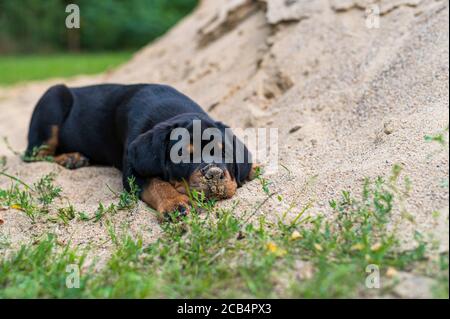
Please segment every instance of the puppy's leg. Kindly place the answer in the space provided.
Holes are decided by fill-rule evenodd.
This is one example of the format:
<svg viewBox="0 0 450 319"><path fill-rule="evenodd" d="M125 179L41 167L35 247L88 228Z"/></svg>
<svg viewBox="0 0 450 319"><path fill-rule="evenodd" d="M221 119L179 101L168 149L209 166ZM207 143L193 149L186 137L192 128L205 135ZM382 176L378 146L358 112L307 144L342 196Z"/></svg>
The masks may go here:
<svg viewBox="0 0 450 319"><path fill-rule="evenodd" d="M148 179L143 177L136 173L130 164L126 155L124 156L123 173L123 186L127 191L131 191L130 182L130 178L134 178L136 184L140 191L140 198L151 207L161 213L162 217L166 214L177 211L182 215L186 215L190 212L189 205L189 197L184 194L179 193L171 184L158 178L152 178Z"/></svg>
<svg viewBox="0 0 450 319"><path fill-rule="evenodd" d="M54 160L56 163L69 169L75 169L87 166L89 165L89 161L88 158L77 152L73 153L67 153L59 155L54 158Z"/></svg>
<svg viewBox="0 0 450 319"><path fill-rule="evenodd" d="M165 214L177 211L183 216L189 214L189 199L187 195L181 194L169 183L162 180L158 178L151 178L142 190L141 196L142 200L162 214Z"/></svg>
<svg viewBox="0 0 450 319"><path fill-rule="evenodd" d="M33 142L29 143L23 159L26 162L31 162L36 161L43 160L48 157L54 156L59 143L59 125L51 125L43 127L38 131L32 132L31 129L29 135L32 135ZM45 138L41 137L45 136Z"/></svg>
<svg viewBox="0 0 450 319"><path fill-rule="evenodd" d="M72 96L69 89L63 85L51 87L41 98L34 109L28 133L28 144L24 159L26 161L32 161L41 160L49 156L54 156L57 150L59 142L59 132L72 105Z"/></svg>

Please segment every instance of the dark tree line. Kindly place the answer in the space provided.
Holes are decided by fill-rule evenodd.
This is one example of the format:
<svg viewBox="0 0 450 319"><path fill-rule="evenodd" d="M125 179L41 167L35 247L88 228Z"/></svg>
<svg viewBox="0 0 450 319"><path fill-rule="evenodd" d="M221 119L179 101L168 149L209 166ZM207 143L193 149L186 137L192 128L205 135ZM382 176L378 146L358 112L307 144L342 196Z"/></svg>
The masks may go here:
<svg viewBox="0 0 450 319"><path fill-rule="evenodd" d="M125 50L141 47L162 34L195 7L197 0L0 0L0 53L24 53L80 50L85 51ZM64 10L69 3L77 4L80 8L81 28L68 30L65 25L65 21L68 14Z"/></svg>

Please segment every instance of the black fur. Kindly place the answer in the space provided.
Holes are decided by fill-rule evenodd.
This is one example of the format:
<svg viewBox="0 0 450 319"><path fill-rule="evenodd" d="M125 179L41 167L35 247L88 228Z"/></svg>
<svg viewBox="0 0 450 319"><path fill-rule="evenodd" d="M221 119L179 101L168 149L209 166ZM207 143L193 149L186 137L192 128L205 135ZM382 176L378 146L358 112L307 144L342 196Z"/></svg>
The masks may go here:
<svg viewBox="0 0 450 319"><path fill-rule="evenodd" d="M106 84L76 88L69 88L61 84L50 88L39 101L34 111L29 129L27 154L31 153L34 148L42 145L49 139L51 126L56 124L59 128L59 140L56 154L78 152L87 157L92 164L114 166L122 170L124 187L129 190L128 178L134 176L141 189L149 177L159 177L166 181L186 179L203 164L173 164L169 158L169 147L174 144L169 140L171 129L178 127L191 128L193 119L202 120L202 130L208 127L218 127L225 133L226 125L215 121L205 113L199 105L170 86L150 84L126 85ZM242 164L231 163L225 164L240 186L248 176L251 168L250 160L251 156L245 147L247 162ZM233 135L234 145L241 142Z"/></svg>

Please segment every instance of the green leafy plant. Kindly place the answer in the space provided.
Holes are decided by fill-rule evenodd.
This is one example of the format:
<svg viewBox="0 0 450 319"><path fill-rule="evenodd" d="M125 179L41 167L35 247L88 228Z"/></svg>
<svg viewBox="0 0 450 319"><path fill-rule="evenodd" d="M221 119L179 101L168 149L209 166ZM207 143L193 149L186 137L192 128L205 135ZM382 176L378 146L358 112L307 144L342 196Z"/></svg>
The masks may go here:
<svg viewBox="0 0 450 319"><path fill-rule="evenodd" d="M37 193L38 197L37 196L38 201L47 206L52 203L54 199L59 198L62 190L60 187L56 187L53 183L57 174L49 173L33 184L34 186L34 191Z"/></svg>
<svg viewBox="0 0 450 319"><path fill-rule="evenodd" d="M40 208L34 203L33 198L31 194L28 190L24 190L20 189L18 185L14 183L10 188L6 189L0 189L0 204L15 209L23 211L32 221L35 221L36 215L41 212Z"/></svg>
<svg viewBox="0 0 450 319"><path fill-rule="evenodd" d="M31 186L14 176L12 176L4 172L0 172L0 174L11 179L14 182L9 189L0 189L0 203L9 207L23 211L34 222L37 215L48 212L48 207L55 199L60 197L61 188L53 185L55 175L51 173L44 176Z"/></svg>
<svg viewBox="0 0 450 319"><path fill-rule="evenodd" d="M69 221L73 220L76 216L76 212L73 206L71 205L70 205L67 207L59 208L57 214L58 218L66 225L68 225Z"/></svg>
<svg viewBox="0 0 450 319"><path fill-rule="evenodd" d="M266 195L270 195L270 191L269 187L271 183L267 178L264 178L262 174L263 174L261 167L257 167L255 173L255 177L261 184L263 190Z"/></svg>
<svg viewBox="0 0 450 319"><path fill-rule="evenodd" d="M446 138L445 139L445 134L448 133L449 129L449 127L447 126L444 131L441 132L436 134L431 135L427 135L424 137L427 142L436 142L440 144L442 146L448 146L448 142Z"/></svg>
<svg viewBox="0 0 450 319"><path fill-rule="evenodd" d="M130 191L125 190L119 194L119 202L117 206L119 210L125 210L134 208L137 204L139 200L139 188L136 183L135 178L134 176L128 178L128 182L130 186Z"/></svg>
<svg viewBox="0 0 450 319"><path fill-rule="evenodd" d="M64 247L58 247L55 235L48 235L37 243L35 246L22 246L11 258L3 259L0 263L0 298L15 298L19 296L23 298L56 297L69 298L78 295L80 289L70 289L66 286L67 270L68 265L76 266L81 268L85 261L85 255L79 253L68 246ZM81 289L83 289L85 281L89 278L89 274L83 274L80 279L81 283Z"/></svg>
<svg viewBox="0 0 450 319"><path fill-rule="evenodd" d="M116 205L112 204L111 204L107 207L106 207L101 203L99 203L98 207L94 214L93 220L95 221L93 222L97 222L103 219L103 217L107 216L108 215L113 215L117 213L117 209Z"/></svg>

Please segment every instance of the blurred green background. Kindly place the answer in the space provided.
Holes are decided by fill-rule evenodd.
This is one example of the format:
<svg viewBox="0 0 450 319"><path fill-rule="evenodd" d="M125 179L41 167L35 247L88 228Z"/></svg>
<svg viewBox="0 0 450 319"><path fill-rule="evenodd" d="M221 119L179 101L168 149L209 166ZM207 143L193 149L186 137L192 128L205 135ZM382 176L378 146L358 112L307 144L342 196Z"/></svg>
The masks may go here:
<svg viewBox="0 0 450 319"><path fill-rule="evenodd" d="M177 22L193 10L198 1L193 0L5 0L0 0L0 85L4 85L53 77L63 77L78 74L91 74L100 72L126 61L131 55L135 51L163 34ZM80 29L66 29L65 22L67 15L65 7L72 2L80 7Z"/></svg>

